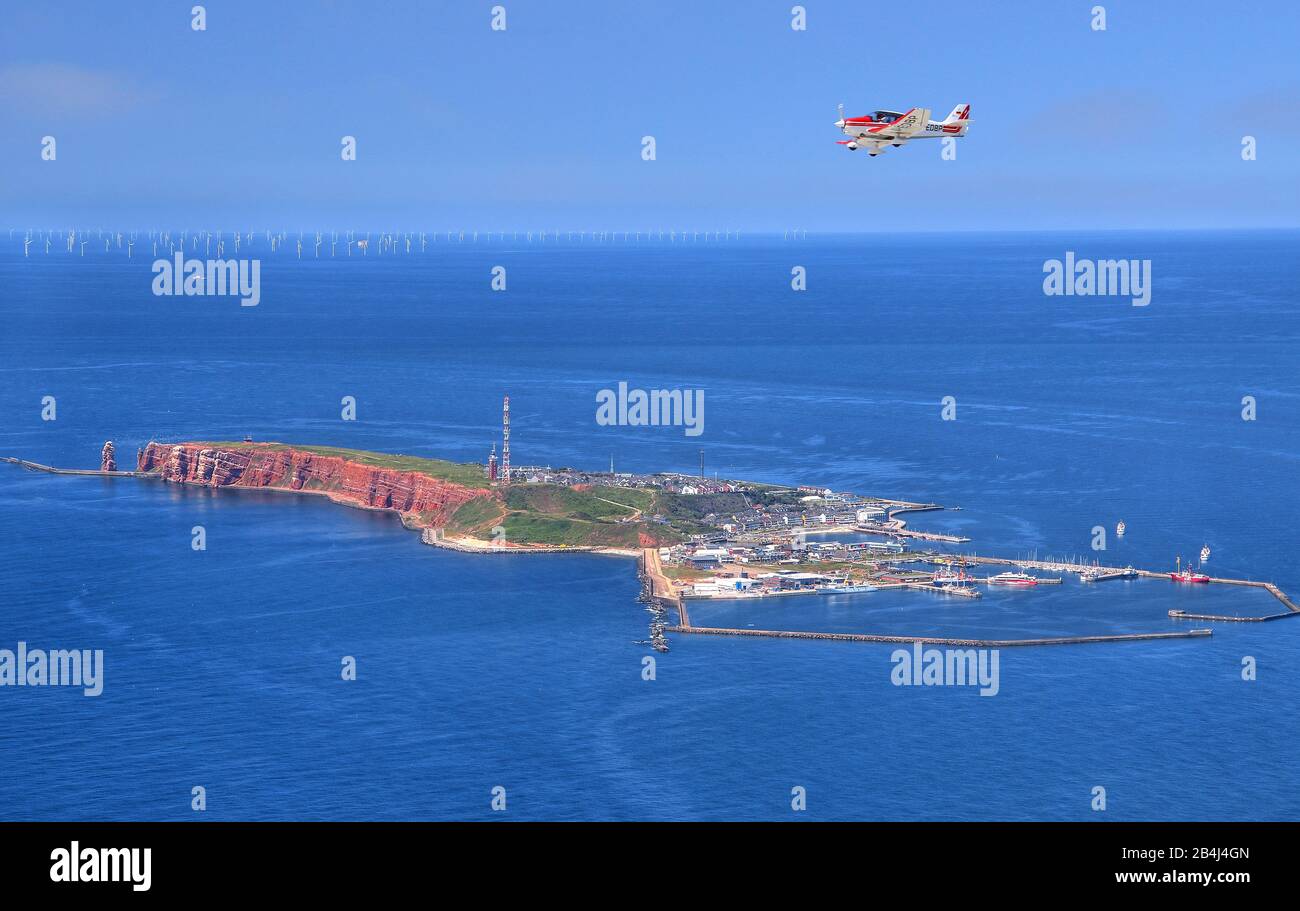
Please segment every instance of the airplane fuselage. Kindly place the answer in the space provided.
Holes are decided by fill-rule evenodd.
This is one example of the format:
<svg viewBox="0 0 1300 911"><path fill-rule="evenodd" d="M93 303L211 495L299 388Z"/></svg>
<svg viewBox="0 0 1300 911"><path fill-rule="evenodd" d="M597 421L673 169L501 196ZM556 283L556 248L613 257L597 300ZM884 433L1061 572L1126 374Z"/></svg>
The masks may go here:
<svg viewBox="0 0 1300 911"><path fill-rule="evenodd" d="M941 121L931 119L929 108L912 108L905 112L877 111L873 116L842 118L834 124L851 139L839 142L852 151L864 146L873 157L889 146L899 146L918 138L964 137L970 124L969 105L958 105L949 117Z"/></svg>
<svg viewBox="0 0 1300 911"><path fill-rule="evenodd" d="M958 136L963 135L962 126L953 124L945 124L940 121L929 120L921 131L903 138L907 141L920 138L938 138L945 135ZM878 134L870 132L870 127L880 124L872 124L854 125L848 122L843 130L846 135L873 140L888 141L892 138L890 133Z"/></svg>

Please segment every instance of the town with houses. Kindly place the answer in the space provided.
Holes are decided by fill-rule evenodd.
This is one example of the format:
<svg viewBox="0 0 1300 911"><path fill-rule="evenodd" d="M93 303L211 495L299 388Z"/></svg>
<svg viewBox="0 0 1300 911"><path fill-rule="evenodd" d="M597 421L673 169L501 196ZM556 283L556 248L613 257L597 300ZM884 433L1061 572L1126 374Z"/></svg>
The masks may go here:
<svg viewBox="0 0 1300 911"><path fill-rule="evenodd" d="M772 595L861 593L883 588L923 585L946 593L978 597L971 584L976 580L960 569L963 559L927 551L911 551L908 544L916 539L960 544L969 538L908 530L899 513L944 509L941 505L880 499L815 486L781 487L675 473L636 474L524 465L511 469L511 482L583 489L612 487L653 492L655 507L675 504L675 511L628 517L627 521L643 520L688 531L685 541L658 549L663 568L680 598L746 598ZM904 564L935 563L939 569L906 568Z"/></svg>

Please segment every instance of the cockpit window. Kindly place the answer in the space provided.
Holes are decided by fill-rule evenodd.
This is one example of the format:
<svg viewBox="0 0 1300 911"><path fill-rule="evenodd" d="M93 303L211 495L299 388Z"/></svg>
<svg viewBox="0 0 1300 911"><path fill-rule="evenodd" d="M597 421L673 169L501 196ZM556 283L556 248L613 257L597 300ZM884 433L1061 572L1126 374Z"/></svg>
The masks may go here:
<svg viewBox="0 0 1300 911"><path fill-rule="evenodd" d="M903 116L899 113L887 111L876 111L872 118L877 122L892 122Z"/></svg>

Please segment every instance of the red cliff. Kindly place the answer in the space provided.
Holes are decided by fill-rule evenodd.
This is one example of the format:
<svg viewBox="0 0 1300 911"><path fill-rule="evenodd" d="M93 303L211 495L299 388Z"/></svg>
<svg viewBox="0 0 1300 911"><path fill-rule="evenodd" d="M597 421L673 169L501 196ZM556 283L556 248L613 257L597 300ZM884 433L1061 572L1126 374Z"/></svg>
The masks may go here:
<svg viewBox="0 0 1300 911"><path fill-rule="evenodd" d="M412 518L421 526L442 527L462 504L476 497L496 498L495 492L467 487L419 473L380 468L334 456L324 456L297 449L266 444L235 448L217 448L197 443L163 444L151 442L139 455L137 468L141 471L157 471L165 481L216 487L274 488L323 494L337 501L377 509L392 509Z"/></svg>

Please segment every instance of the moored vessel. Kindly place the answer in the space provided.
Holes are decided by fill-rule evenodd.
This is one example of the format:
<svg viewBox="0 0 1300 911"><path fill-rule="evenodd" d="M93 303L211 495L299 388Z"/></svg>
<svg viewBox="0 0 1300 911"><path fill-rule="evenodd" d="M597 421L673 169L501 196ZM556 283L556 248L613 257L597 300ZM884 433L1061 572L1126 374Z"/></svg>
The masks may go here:
<svg viewBox="0 0 1300 911"><path fill-rule="evenodd" d="M1121 569L1111 570L1098 567L1091 567L1081 571L1079 575L1080 581L1086 583L1104 581L1115 579L1135 579L1139 577L1138 571L1131 566Z"/></svg>
<svg viewBox="0 0 1300 911"><path fill-rule="evenodd" d="M1019 587L1037 586L1039 581L1036 577L1022 572L1004 572L987 578L987 583L991 585L1001 585Z"/></svg>
<svg viewBox="0 0 1300 911"><path fill-rule="evenodd" d="M937 587L956 586L961 586L971 584L975 579L966 575L963 569L955 573L950 569L936 571L932 580L932 584Z"/></svg>
<svg viewBox="0 0 1300 911"><path fill-rule="evenodd" d="M1181 558L1178 558L1175 571L1169 573L1171 580L1182 583L1204 584L1210 582L1210 576L1193 570L1190 564L1185 568L1181 568Z"/></svg>

